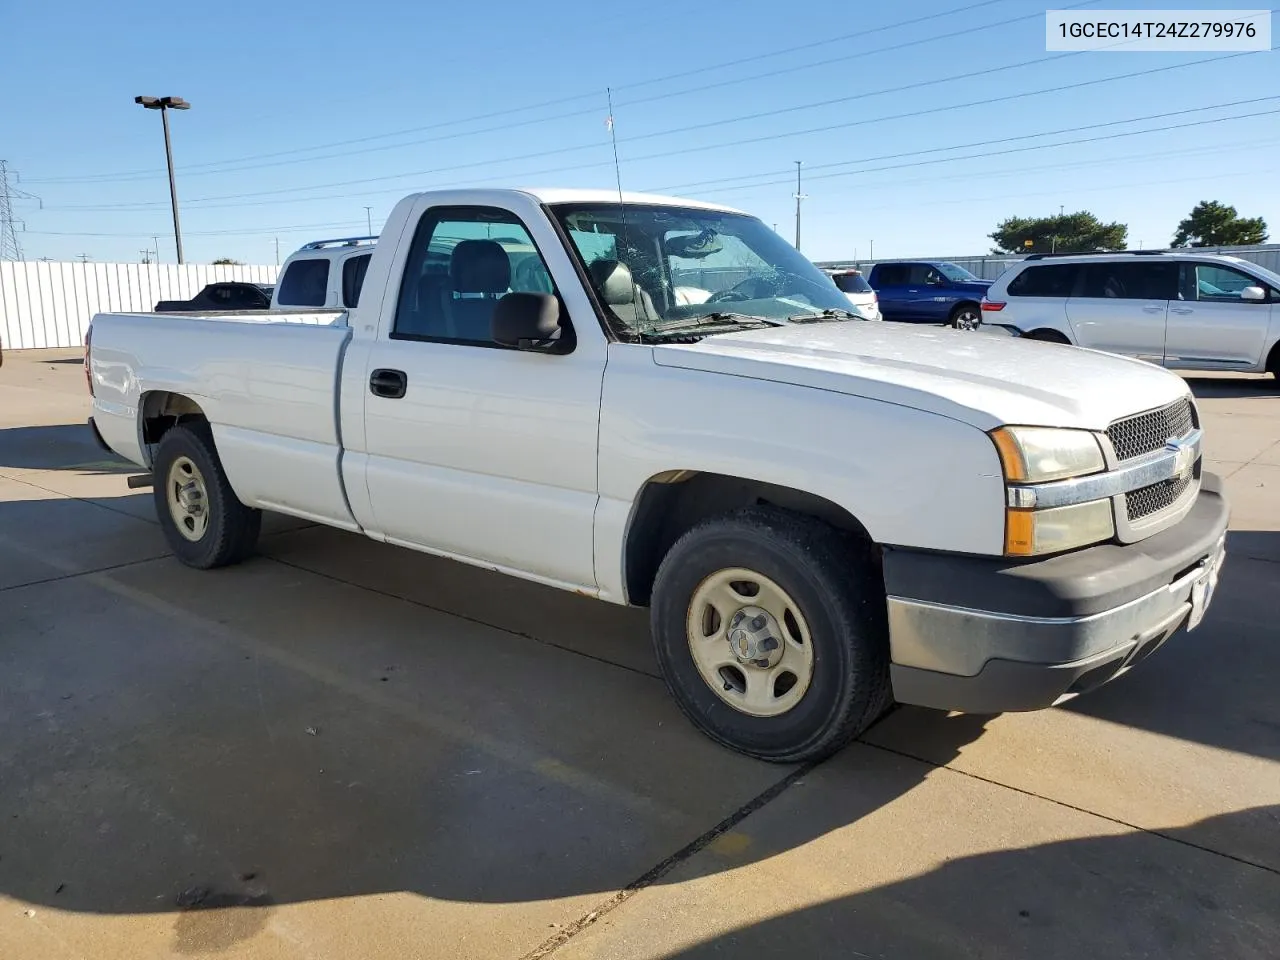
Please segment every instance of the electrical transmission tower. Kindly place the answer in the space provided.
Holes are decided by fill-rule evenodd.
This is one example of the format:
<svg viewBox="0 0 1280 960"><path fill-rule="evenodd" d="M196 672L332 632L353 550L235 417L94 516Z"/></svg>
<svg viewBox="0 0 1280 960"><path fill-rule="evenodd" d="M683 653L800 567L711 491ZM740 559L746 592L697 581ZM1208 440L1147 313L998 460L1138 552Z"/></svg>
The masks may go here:
<svg viewBox="0 0 1280 960"><path fill-rule="evenodd" d="M23 254L17 235L17 225L20 221L16 220L12 206L12 199L19 195L17 189L10 186L8 169L5 161L0 161L0 260L23 260Z"/></svg>

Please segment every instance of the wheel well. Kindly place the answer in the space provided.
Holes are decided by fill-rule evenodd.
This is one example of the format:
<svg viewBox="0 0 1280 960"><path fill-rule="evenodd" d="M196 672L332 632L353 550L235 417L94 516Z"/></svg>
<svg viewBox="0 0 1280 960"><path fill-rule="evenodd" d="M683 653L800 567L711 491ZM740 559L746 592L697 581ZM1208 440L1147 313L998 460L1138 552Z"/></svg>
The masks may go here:
<svg viewBox="0 0 1280 960"><path fill-rule="evenodd" d="M1270 350L1266 364L1266 370L1280 379L1280 341L1277 341Z"/></svg>
<svg viewBox="0 0 1280 960"><path fill-rule="evenodd" d="M963 308L970 307L981 309L981 305L979 301L975 300L964 300L957 303L950 312L952 316Z"/></svg>
<svg viewBox="0 0 1280 960"><path fill-rule="evenodd" d="M153 391L144 395L141 406L142 414L142 438L144 445L155 445L167 431L177 424L194 420L207 422L207 418L203 410L196 402L181 394L165 391Z"/></svg>
<svg viewBox="0 0 1280 960"><path fill-rule="evenodd" d="M1070 340L1064 335L1058 331L1047 328L1040 328L1023 335L1028 339L1038 340L1044 342L1049 342L1065 344L1070 344Z"/></svg>
<svg viewBox="0 0 1280 960"><path fill-rule="evenodd" d="M629 603L643 606L649 603L652 586L662 559L680 536L701 520L738 508L765 504L814 517L855 535L869 544L874 543L863 525L843 507L814 494L788 487L724 475L680 470L667 472L651 478L641 490L632 513L624 551L624 575Z"/></svg>

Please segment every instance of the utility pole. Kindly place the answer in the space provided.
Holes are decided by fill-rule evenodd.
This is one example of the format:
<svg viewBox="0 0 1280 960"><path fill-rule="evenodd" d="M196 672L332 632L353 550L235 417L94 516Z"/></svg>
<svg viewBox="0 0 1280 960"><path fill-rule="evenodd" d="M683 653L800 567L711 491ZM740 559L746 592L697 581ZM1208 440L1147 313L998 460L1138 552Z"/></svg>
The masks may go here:
<svg viewBox="0 0 1280 960"><path fill-rule="evenodd" d="M275 262L278 267L280 265L279 242L279 238L275 236L274 240L275 250Z"/></svg>
<svg viewBox="0 0 1280 960"><path fill-rule="evenodd" d="M367 235L372 235L371 218L371 206L363 206L366 211L367 229Z"/></svg>
<svg viewBox="0 0 1280 960"><path fill-rule="evenodd" d="M874 240L870 240L870 252L869 259L873 261L875 260L874 253Z"/></svg>
<svg viewBox="0 0 1280 960"><path fill-rule="evenodd" d="M187 110L191 105L180 97L161 97L138 96L134 98L136 103L147 109L157 109L161 112L168 172L177 259L178 264L184 264L184 259L179 220L178 205L171 147L169 126L167 115L169 109Z"/></svg>
<svg viewBox="0 0 1280 960"><path fill-rule="evenodd" d="M87 263L91 259L90 255L83 253L79 255L78 254L77 259L83 263Z"/></svg>
<svg viewBox="0 0 1280 960"><path fill-rule="evenodd" d="M153 249L155 253L155 260L156 264L160 264L159 244L158 237L153 237Z"/></svg>
<svg viewBox="0 0 1280 960"><path fill-rule="evenodd" d="M151 251L148 249L144 249L139 251L142 257L141 262L142 264L147 265L151 263L150 256Z"/></svg>
<svg viewBox="0 0 1280 960"><path fill-rule="evenodd" d="M798 160L795 162L797 169L797 184L795 196L796 204L796 210L795 219L796 231L795 246L798 251L801 247L801 203L805 196L802 192L801 185L801 173L802 161Z"/></svg>

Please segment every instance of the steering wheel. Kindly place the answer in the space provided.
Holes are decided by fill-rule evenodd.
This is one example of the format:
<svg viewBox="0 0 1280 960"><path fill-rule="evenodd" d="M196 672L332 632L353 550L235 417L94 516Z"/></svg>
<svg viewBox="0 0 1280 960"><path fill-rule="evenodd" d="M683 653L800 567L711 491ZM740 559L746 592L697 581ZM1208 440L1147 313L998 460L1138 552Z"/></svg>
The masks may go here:
<svg viewBox="0 0 1280 960"><path fill-rule="evenodd" d="M740 302L759 298L758 292L753 294L739 288L749 283L757 284L761 281L762 277L749 277L730 287L712 294L705 302L709 303L732 302Z"/></svg>

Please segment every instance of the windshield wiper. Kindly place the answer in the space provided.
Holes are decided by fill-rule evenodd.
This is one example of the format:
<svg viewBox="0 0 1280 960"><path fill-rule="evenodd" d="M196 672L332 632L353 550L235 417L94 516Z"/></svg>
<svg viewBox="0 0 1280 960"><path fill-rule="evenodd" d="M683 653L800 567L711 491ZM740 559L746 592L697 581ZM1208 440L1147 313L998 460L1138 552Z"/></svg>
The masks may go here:
<svg viewBox="0 0 1280 960"><path fill-rule="evenodd" d="M820 322L826 320L849 320L862 319L859 315L847 310L829 308L820 312L792 315L786 319L791 323L805 323Z"/></svg>
<svg viewBox="0 0 1280 960"><path fill-rule="evenodd" d="M774 327L785 325L786 321L754 315L734 312L713 312L711 313L663 321L644 331L645 335L656 335L694 330L701 327L737 325L764 326Z"/></svg>

